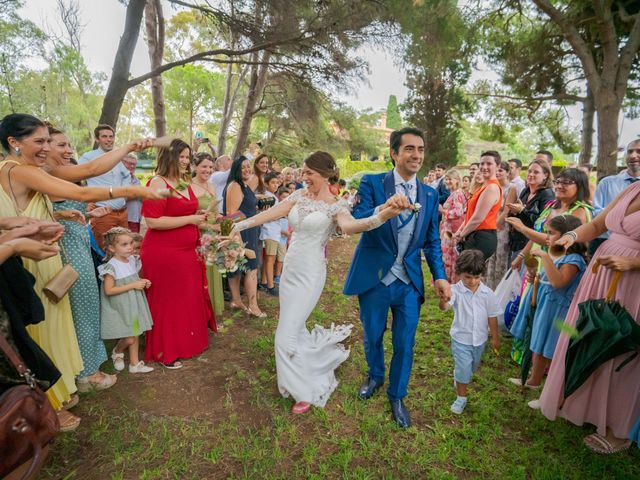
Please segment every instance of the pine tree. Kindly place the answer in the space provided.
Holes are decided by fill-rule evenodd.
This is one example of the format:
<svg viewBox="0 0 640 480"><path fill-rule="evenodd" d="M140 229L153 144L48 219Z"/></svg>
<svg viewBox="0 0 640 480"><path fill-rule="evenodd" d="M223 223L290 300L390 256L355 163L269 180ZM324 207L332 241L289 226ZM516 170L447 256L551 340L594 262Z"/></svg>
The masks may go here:
<svg viewBox="0 0 640 480"><path fill-rule="evenodd" d="M389 98L386 113L386 127L396 130L402 128L402 120L398 108L397 99L395 95L390 95Z"/></svg>

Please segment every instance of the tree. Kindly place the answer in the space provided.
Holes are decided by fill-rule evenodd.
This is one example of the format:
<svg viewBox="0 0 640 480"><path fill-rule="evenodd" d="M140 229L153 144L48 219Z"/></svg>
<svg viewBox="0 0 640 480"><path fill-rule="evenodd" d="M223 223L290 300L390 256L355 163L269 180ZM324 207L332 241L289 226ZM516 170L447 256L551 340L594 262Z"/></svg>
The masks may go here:
<svg viewBox="0 0 640 480"><path fill-rule="evenodd" d="M390 95L389 98L386 113L386 127L396 130L402 128L402 122L398 108L397 99L395 95Z"/></svg>
<svg viewBox="0 0 640 480"><path fill-rule="evenodd" d="M165 35L165 24L161 1L159 0L148 0L145 7L145 20L146 36L151 67L152 70L159 68L162 63L164 53ZM154 115L155 131L157 138L166 135L166 124L162 77L161 75L157 75L151 78L151 89Z"/></svg>
<svg viewBox="0 0 640 480"><path fill-rule="evenodd" d="M577 0L552 2L548 0L532 0L535 7L532 12L529 4L518 0L510 0L496 4L495 10L507 18L523 15L527 17L533 15L555 27L555 34L563 39L565 48L575 58L584 79L585 87L584 92L589 91L593 98L593 104L597 117L597 163L599 172L608 175L616 172L616 165L618 145L618 120L627 92L633 69L638 67L638 53L640 49L640 9L637 2L623 0L603 2L599 0ZM584 125L583 129L587 134L590 128Z"/></svg>

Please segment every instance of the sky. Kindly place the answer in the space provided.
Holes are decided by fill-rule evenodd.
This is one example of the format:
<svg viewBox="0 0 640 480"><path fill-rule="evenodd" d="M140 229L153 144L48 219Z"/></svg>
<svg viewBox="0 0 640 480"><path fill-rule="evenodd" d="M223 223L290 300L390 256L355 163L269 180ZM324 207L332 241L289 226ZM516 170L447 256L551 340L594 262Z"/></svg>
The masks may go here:
<svg viewBox="0 0 640 480"><path fill-rule="evenodd" d="M109 75L125 19L125 7L116 0L79 0L82 22L85 26L81 38L83 55L90 69L103 72ZM405 72L395 64L389 54L371 47L364 47L359 52L369 63L369 74L351 94L338 94L339 99L359 110L367 108L377 110L386 108L389 95L396 95L399 103L405 100L408 91L404 84ZM61 31L54 0L26 0L22 15L49 31ZM149 61L142 32L134 54L131 70L132 75L136 76L149 70ZM640 120L621 118L619 124L621 128L620 145L640 136ZM571 122L575 128L580 129L580 108L570 110ZM473 72L471 81L492 76L486 67ZM174 9L167 1L163 0L164 14L168 17Z"/></svg>

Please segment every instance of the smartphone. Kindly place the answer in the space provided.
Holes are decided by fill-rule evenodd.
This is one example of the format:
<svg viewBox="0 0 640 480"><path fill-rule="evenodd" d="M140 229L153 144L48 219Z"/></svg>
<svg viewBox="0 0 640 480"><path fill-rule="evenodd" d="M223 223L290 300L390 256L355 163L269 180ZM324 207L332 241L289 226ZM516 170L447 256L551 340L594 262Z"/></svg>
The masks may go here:
<svg viewBox="0 0 640 480"><path fill-rule="evenodd" d="M203 143L207 143L209 142L209 138L207 137L203 137L202 139L201 137L201 142Z"/></svg>

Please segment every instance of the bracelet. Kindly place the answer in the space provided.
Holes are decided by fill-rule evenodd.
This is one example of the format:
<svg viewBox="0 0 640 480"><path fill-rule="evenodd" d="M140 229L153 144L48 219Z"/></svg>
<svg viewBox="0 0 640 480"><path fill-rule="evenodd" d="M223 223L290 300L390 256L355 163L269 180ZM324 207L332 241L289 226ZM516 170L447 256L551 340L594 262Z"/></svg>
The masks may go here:
<svg viewBox="0 0 640 480"><path fill-rule="evenodd" d="M110 187L109 190L109 198L111 199L115 198L113 196L113 187Z"/></svg>
<svg viewBox="0 0 640 480"><path fill-rule="evenodd" d="M525 255L521 252L520 251L517 255L517 257L522 258L524 259L525 257Z"/></svg>
<svg viewBox="0 0 640 480"><path fill-rule="evenodd" d="M574 243L577 241L577 233L574 231L568 231L563 234L562 237L566 236L571 237Z"/></svg>

